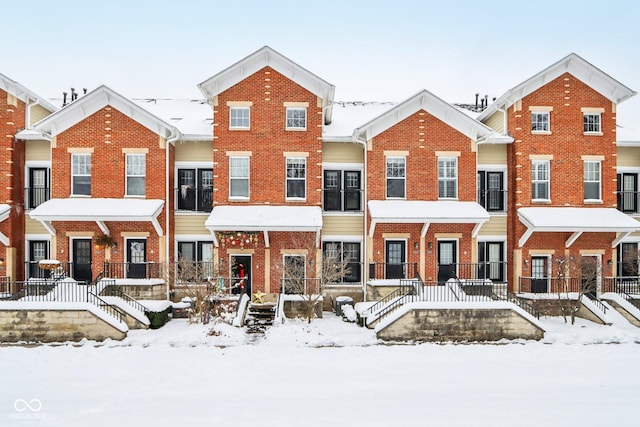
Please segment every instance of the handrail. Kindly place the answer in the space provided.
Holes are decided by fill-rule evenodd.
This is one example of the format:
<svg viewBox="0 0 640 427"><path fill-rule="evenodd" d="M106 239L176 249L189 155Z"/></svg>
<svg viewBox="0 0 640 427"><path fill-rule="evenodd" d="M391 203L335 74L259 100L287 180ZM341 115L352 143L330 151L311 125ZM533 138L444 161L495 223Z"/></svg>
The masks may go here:
<svg viewBox="0 0 640 427"><path fill-rule="evenodd" d="M122 322L125 314L121 309L114 305L108 303L101 298L96 294L89 289L87 291L87 302L92 303L112 316Z"/></svg>
<svg viewBox="0 0 640 427"><path fill-rule="evenodd" d="M583 295L586 295L588 299L606 315L608 309L596 296L588 292Z"/></svg>
<svg viewBox="0 0 640 427"><path fill-rule="evenodd" d="M399 287L378 301L370 307L363 311L362 314L372 314L393 300L399 297L413 294L414 290L413 284L408 286L406 285L402 285L402 282L407 282L402 279L400 287Z"/></svg>
<svg viewBox="0 0 640 427"><path fill-rule="evenodd" d="M110 296L117 297L123 299L126 303L130 305L134 308L143 313L149 310L143 305L122 290L119 286L114 284L106 286L102 293L103 296Z"/></svg>
<svg viewBox="0 0 640 427"><path fill-rule="evenodd" d="M517 305L538 319L542 316L542 312L540 311L531 304L525 301L521 300L517 298L515 293L508 291L507 294L507 298L505 299L499 295L494 294L498 299L505 300L513 303Z"/></svg>

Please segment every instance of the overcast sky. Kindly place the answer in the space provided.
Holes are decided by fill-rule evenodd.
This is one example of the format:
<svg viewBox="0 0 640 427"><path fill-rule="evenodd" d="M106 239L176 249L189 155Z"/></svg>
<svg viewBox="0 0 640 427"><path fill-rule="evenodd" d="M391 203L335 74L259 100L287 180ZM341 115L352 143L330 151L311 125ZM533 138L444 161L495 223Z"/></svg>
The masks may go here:
<svg viewBox="0 0 640 427"><path fill-rule="evenodd" d="M274 0L210 1L112 0L106 2L33 0L7 2L1 6L3 37L0 72L47 98L59 97L71 87L93 89L103 83L127 97L201 97L196 85L266 44L336 86L336 100L401 101L424 88L450 102L473 102L475 92L494 98L573 51L634 90L640 91L640 8L634 0L530 1L424 1ZM619 117L633 116L640 126L640 95L620 105Z"/></svg>

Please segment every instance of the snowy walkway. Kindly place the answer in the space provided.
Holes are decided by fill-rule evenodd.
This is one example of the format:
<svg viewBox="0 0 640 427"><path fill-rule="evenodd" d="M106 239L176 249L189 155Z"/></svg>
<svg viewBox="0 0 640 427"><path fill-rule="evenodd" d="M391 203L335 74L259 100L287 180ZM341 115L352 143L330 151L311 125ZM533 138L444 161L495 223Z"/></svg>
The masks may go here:
<svg viewBox="0 0 640 427"><path fill-rule="evenodd" d="M160 330L132 330L124 341L40 346L29 348L10 346L0 347L2 374L0 425L94 426L134 425L322 426L520 426L561 425L570 426L637 426L638 378L633 372L640 357L640 329L630 325L602 326L578 319L578 325L565 325L561 319L542 319L547 333L541 342L525 341L472 345L459 344L388 345L377 342L373 331L343 322L330 313L309 325L296 321L268 329L267 335L248 344L244 332L226 325L213 326L218 336L209 335L213 325L190 325L181 319L173 320Z"/></svg>

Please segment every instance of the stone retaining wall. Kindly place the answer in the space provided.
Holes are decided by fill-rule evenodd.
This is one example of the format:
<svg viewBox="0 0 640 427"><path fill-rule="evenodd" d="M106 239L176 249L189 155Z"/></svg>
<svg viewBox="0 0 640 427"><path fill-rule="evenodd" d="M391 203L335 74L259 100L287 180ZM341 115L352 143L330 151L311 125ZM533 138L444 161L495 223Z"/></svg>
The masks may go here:
<svg viewBox="0 0 640 427"><path fill-rule="evenodd" d="M543 338L544 331L514 310L494 308L488 309L473 308L455 309L425 309L412 309L384 328L377 332L377 337L384 340L399 341L430 341L434 342L445 341L498 341L502 339L529 339L538 340Z"/></svg>
<svg viewBox="0 0 640 427"><path fill-rule="evenodd" d="M50 342L79 341L85 338L98 341L102 341L108 338L119 340L126 338L126 333L119 330L87 310L53 310L31 309L7 310L3 308L0 312L0 342L17 342L21 341L36 342Z"/></svg>

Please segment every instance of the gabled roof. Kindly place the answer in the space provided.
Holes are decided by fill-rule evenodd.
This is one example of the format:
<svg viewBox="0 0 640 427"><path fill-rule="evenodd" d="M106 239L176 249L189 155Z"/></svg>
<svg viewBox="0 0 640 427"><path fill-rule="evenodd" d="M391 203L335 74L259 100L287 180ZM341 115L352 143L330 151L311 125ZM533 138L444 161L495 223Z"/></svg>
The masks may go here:
<svg viewBox="0 0 640 427"><path fill-rule="evenodd" d="M369 140L422 109L473 140L487 140L494 137L505 137L499 135L489 127L463 113L453 106L426 90L422 90L413 96L397 105L361 126L354 131L354 137Z"/></svg>
<svg viewBox="0 0 640 427"><path fill-rule="evenodd" d="M179 136L178 129L150 113L135 103L124 97L106 86L103 85L72 102L65 107L35 124L34 128L46 136L51 137L61 133L105 107L109 105L159 135L167 139Z"/></svg>
<svg viewBox="0 0 640 427"><path fill-rule="evenodd" d="M38 101L39 105L51 112L55 112L58 108L44 99L20 84L12 80L6 76L0 73L0 88L26 103L30 101Z"/></svg>
<svg viewBox="0 0 640 427"><path fill-rule="evenodd" d="M574 76L613 102L617 104L635 95L637 93L574 53L572 53L506 92L488 107L477 119L481 121L488 117L500 107L504 106L509 107L519 100L557 78L563 74L568 73Z"/></svg>
<svg viewBox="0 0 640 427"><path fill-rule="evenodd" d="M263 68L268 66L306 89L319 97L323 99L323 108L326 108L325 115L325 123L331 123L331 110L335 90L334 86L302 67L268 46L264 47L197 85L207 99L211 99Z"/></svg>

